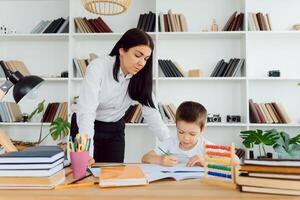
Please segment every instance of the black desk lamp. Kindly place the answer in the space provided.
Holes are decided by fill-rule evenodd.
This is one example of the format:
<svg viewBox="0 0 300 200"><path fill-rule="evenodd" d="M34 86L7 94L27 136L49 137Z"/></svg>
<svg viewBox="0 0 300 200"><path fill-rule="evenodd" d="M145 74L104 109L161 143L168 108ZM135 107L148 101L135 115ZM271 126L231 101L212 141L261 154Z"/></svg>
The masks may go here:
<svg viewBox="0 0 300 200"><path fill-rule="evenodd" d="M0 102L2 99L6 94L12 86L14 86L13 93L13 97L16 103L17 103L24 97L34 90L36 90L41 84L41 83L45 80L37 76L32 75L26 76L25 77L18 71L12 72L6 68L2 61L0 61L0 64L5 74L7 80L3 83L5 84L0 85Z"/></svg>

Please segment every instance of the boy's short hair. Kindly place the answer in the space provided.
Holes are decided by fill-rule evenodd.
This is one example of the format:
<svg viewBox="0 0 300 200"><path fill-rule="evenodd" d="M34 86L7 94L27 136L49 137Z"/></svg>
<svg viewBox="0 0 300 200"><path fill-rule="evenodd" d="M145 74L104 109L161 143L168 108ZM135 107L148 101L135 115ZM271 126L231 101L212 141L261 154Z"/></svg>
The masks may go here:
<svg viewBox="0 0 300 200"><path fill-rule="evenodd" d="M177 109L176 112L176 123L181 120L190 123L195 123L199 125L201 130L202 131L206 123L207 117L207 111L205 107L201 104L196 102L190 101L186 101L182 103L181 103Z"/></svg>

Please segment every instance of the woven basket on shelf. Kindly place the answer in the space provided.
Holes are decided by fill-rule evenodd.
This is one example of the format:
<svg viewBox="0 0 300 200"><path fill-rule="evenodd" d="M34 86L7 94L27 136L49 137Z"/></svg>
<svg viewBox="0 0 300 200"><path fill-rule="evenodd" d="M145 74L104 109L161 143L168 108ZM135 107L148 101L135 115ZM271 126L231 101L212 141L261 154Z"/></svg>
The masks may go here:
<svg viewBox="0 0 300 200"><path fill-rule="evenodd" d="M131 0L81 0L81 2L85 9L90 12L94 14L103 15L117 15L122 13L126 11L129 7L131 3Z"/></svg>

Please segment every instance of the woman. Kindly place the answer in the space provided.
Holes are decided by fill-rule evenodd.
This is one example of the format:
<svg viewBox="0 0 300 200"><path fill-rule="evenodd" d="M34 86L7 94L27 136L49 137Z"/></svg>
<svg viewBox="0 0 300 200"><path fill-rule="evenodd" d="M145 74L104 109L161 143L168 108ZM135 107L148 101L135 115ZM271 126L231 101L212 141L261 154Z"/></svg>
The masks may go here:
<svg viewBox="0 0 300 200"><path fill-rule="evenodd" d="M82 134L88 133L89 137L92 138L89 163L98 162L124 162L124 156L125 142L124 135L125 123L123 117L126 111L131 105L139 103L142 105L142 114L151 129L161 141L169 136L169 131L163 122L159 113L155 107L152 97L152 56L154 45L150 36L146 33L139 29L134 28L127 31L116 44L108 56L104 56L93 60L87 68L87 72L82 84L80 90L77 114L77 123L79 127L79 133Z"/></svg>

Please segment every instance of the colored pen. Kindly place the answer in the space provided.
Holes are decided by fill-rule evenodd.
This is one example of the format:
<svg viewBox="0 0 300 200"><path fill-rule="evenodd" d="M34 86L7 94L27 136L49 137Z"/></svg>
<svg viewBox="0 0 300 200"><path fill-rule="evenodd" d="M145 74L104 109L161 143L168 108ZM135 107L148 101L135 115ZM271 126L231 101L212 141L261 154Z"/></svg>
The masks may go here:
<svg viewBox="0 0 300 200"><path fill-rule="evenodd" d="M89 186L95 185L99 183L100 182L84 182L86 183L71 184L60 185L55 187L55 189L62 189L71 188L75 188Z"/></svg>

